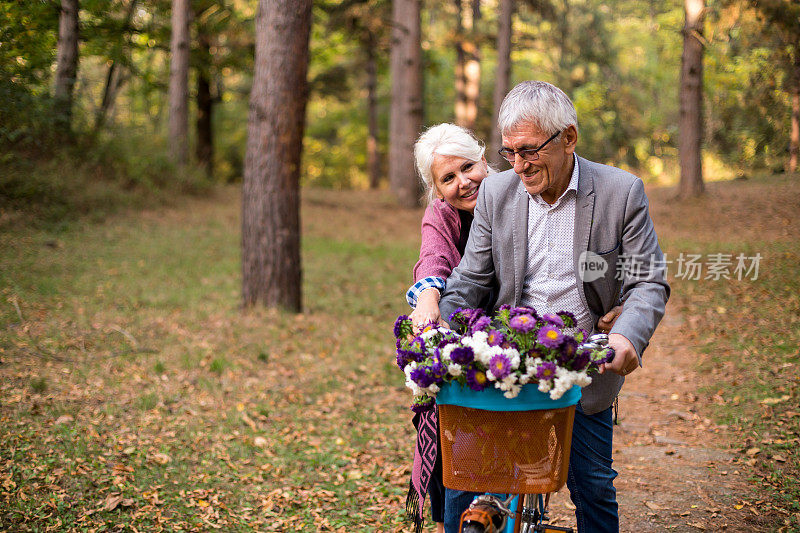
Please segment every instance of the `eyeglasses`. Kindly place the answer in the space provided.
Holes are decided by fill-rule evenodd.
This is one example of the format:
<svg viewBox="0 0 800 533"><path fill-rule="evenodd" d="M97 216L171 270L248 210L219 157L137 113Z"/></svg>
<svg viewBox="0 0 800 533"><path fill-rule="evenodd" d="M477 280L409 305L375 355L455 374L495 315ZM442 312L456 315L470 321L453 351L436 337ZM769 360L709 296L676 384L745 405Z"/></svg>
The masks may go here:
<svg viewBox="0 0 800 533"><path fill-rule="evenodd" d="M531 149L525 149L516 151L506 148L501 148L498 152L501 156L505 158L509 163L514 164L517 153L523 160L530 162L537 160L539 157L539 152L549 143L561 134L563 131L558 131L537 148Z"/></svg>

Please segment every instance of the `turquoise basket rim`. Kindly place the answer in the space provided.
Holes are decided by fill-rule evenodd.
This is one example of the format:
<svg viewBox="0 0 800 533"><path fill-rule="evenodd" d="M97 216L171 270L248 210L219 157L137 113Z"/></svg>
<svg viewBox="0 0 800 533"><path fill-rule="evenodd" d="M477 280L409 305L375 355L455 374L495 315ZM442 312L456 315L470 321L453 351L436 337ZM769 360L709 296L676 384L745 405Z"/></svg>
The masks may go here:
<svg viewBox="0 0 800 533"><path fill-rule="evenodd" d="M548 393L543 393L539 391L536 384L530 384L524 385L519 395L513 399L509 399L503 396L503 392L493 386L481 391L475 391L456 382L452 382L443 384L436 396L436 403L440 405L453 405L491 411L521 411L555 409L571 406L577 404L581 397L581 388L576 384L557 400L552 400Z"/></svg>

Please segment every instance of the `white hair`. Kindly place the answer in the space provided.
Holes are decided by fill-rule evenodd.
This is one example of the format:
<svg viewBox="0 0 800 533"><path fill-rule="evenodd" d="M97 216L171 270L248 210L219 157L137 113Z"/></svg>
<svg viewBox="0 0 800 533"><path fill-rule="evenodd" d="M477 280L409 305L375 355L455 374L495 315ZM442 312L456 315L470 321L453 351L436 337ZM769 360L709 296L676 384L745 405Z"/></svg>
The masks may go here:
<svg viewBox="0 0 800 533"><path fill-rule="evenodd" d="M435 155L457 156L468 160L477 162L481 161L485 151L485 147L471 132L464 128L450 123L443 123L430 128L420 135L414 146L414 151L416 166L424 188L424 194L428 203L432 202L436 196L432 167ZM494 169L488 166L488 173L493 173Z"/></svg>
<svg viewBox="0 0 800 533"><path fill-rule="evenodd" d="M562 90L549 83L541 81L526 81L517 85L507 94L502 103L498 115L498 125L501 133L505 134L524 122L530 122L545 135L552 135L565 129L571 125L578 127L576 110L571 100Z"/></svg>

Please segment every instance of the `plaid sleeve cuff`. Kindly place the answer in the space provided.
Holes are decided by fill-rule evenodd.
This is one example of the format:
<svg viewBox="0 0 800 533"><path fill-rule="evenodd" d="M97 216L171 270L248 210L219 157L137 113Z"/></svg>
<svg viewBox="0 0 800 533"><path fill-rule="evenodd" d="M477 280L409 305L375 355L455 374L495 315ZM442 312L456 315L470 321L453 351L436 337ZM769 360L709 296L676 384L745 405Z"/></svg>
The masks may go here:
<svg viewBox="0 0 800 533"><path fill-rule="evenodd" d="M446 281L444 278L431 276L422 279L417 282L407 290L406 297L407 301L412 308L416 308L418 296L425 290L431 288L437 288L441 294L444 290L446 285Z"/></svg>

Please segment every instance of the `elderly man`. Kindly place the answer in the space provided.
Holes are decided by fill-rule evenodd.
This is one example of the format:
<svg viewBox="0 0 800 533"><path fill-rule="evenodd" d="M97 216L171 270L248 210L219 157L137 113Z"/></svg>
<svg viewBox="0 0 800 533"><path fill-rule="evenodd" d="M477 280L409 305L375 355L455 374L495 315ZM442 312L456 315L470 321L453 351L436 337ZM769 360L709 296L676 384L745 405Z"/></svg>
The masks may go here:
<svg viewBox="0 0 800 533"><path fill-rule="evenodd" d="M540 312L572 311L581 327L588 330L614 306L621 294L625 306L609 334L609 342L617 354L585 390L576 411L567 483L580 532L618 531L619 525L612 461L612 405L627 375L640 367L642 354L663 315L670 290L664 275L664 261L649 213L642 181L623 170L588 161L575 154L578 135L576 110L569 98L558 88L542 81L528 81L515 86L503 101L498 118L503 144L500 153L512 164L514 169L488 177L481 186L465 255L449 279L439 307L444 318L460 307L477 307L494 288L498 297L495 305L531 306ZM444 524L447 532L457 531L460 514L470 503L472 494L447 489Z"/></svg>

